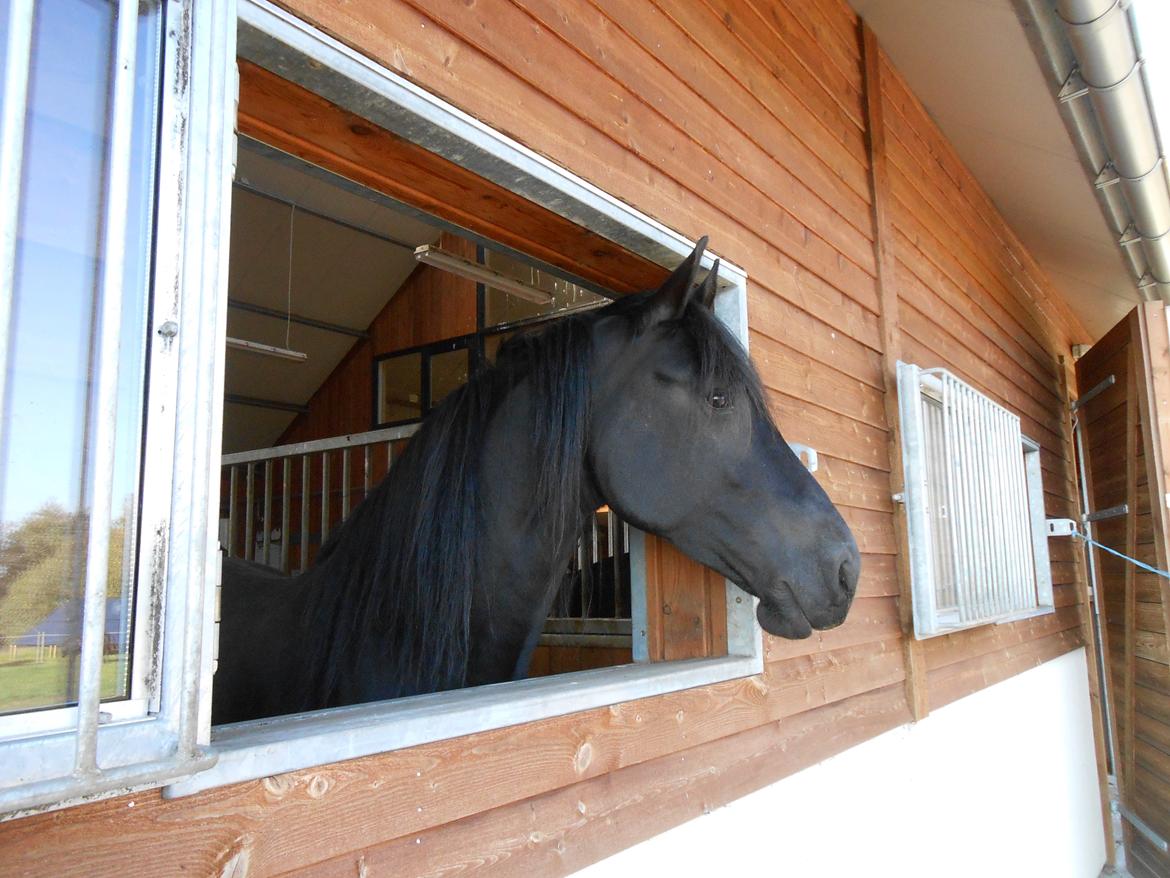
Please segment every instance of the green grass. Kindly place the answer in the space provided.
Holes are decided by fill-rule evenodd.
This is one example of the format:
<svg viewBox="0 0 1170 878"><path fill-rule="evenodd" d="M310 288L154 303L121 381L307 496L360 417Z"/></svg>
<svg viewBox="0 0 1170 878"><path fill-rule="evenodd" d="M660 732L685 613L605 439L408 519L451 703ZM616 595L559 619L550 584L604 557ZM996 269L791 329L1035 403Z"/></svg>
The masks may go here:
<svg viewBox="0 0 1170 878"><path fill-rule="evenodd" d="M41 663L36 663L36 647L19 647L14 658L10 648L4 647L0 652L0 713L62 705L68 701L65 692L68 662L64 657L47 658ZM104 699L122 694L122 680L120 672L124 666L121 655L105 656L102 669L102 691Z"/></svg>

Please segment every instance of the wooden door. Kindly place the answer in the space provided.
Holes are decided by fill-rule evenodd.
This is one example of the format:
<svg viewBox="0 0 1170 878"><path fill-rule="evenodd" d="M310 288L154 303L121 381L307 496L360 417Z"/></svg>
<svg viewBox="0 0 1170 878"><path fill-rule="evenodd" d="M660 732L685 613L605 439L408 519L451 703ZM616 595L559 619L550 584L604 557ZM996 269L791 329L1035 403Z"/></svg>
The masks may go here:
<svg viewBox="0 0 1170 878"><path fill-rule="evenodd" d="M1170 459L1170 345L1165 304L1147 303L1134 310L1077 362L1077 379L1081 400L1077 412L1085 461L1090 513L1106 516L1092 523L1092 536L1101 543L1159 569L1167 570L1167 463ZM1097 596L1109 694L1115 773L1118 779L1128 866L1134 876L1170 876L1170 857L1162 848L1170 836L1170 664L1170 581L1094 547L1099 592Z"/></svg>

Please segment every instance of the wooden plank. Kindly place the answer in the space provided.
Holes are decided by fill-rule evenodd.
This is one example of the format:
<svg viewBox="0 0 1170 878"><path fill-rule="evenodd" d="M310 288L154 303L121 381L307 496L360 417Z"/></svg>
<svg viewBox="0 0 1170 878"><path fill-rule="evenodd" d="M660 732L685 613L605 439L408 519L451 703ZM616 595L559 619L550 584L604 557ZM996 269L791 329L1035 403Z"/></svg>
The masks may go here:
<svg viewBox="0 0 1170 878"><path fill-rule="evenodd" d="M647 633L648 653L651 661L666 661L722 655L727 653L725 582L724 578L683 554L666 539L645 534L648 628Z"/></svg>
<svg viewBox="0 0 1170 878"><path fill-rule="evenodd" d="M489 872L500 877L567 874L789 776L802 767L827 758L909 720L900 686L892 686L830 706L806 712L791 720L762 727L481 814L428 831L326 860L301 873L316 878L350 878L355 875L428 875Z"/></svg>
<svg viewBox="0 0 1170 878"><path fill-rule="evenodd" d="M704 44L704 34L688 34L654 5L622 3L617 0L598 0L597 6L611 22L627 34L649 53L669 62L667 66L678 81L677 91L685 94L687 88L759 146L785 165L794 175L803 180L843 217L861 218L855 225L864 232L868 213L868 190L864 185L864 169L855 162L850 163L855 180L852 184L830 164L817 148L808 146L799 138L808 136L809 126L793 120L789 128L783 116L773 113L768 103L774 99L767 89L758 94L750 87L753 80L741 81L721 65L718 51L713 58Z"/></svg>
<svg viewBox="0 0 1170 878"><path fill-rule="evenodd" d="M899 599L895 597L866 598L856 597L845 622L839 627L826 631L814 631L809 638L798 640L765 639L765 660L769 663L795 657L862 644L890 640L899 636L902 631L899 609Z"/></svg>
<svg viewBox="0 0 1170 878"><path fill-rule="evenodd" d="M675 21L680 29L689 34L734 78L747 86L753 95L764 104L771 113L793 131L808 147L827 161L836 175L847 181L864 197L868 197L865 173L865 148L862 132L848 122L827 114L816 115L810 112L786 84L778 80L774 72L707 8L700 4L666 4L656 1L657 6Z"/></svg>
<svg viewBox="0 0 1170 878"><path fill-rule="evenodd" d="M986 687L1051 660L1083 645L1079 630L1072 628L1041 639L1007 647L1000 651L944 666L927 674L932 707L941 707Z"/></svg>
<svg viewBox="0 0 1170 878"><path fill-rule="evenodd" d="M628 101L637 100L674 127L670 135L662 137L676 150L678 139L689 138L710 156L707 160L724 166L759 189L764 195L850 258L864 266L872 257L867 206L858 198L833 206L795 172L789 170L775 151L764 148L718 114L719 103L687 101L688 93L681 85L673 69L610 22L601 12L585 5L572 14L551 0L514 0L547 30L560 36L569 51L575 50L627 90ZM643 14L650 10L636 9Z"/></svg>
<svg viewBox="0 0 1170 878"><path fill-rule="evenodd" d="M902 446L896 368L902 353L901 320L892 237L892 223L889 213L889 174L885 146L885 128L882 97L881 54L876 37L866 24L862 24L863 61L874 228L874 243L879 297L881 301L879 316L882 333L883 372L885 383L884 405L887 429L891 495L905 490L905 478L902 466ZM909 565L909 536L904 504L894 515L899 586L899 616L905 665L906 700L916 721L929 714L925 666L921 643L914 637L912 587Z"/></svg>

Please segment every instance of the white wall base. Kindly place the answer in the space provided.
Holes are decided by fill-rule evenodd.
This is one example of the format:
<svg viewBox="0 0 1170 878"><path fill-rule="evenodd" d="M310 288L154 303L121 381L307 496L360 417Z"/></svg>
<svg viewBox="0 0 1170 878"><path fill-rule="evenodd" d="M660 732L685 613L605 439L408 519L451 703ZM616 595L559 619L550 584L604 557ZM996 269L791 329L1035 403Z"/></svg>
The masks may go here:
<svg viewBox="0 0 1170 878"><path fill-rule="evenodd" d="M1096 878L1106 861L1084 649L1070 653L932 712L923 722L895 729L708 814L632 847L577 873L588 878L641 875L772 874L794 876L996 876L1000 878Z"/></svg>

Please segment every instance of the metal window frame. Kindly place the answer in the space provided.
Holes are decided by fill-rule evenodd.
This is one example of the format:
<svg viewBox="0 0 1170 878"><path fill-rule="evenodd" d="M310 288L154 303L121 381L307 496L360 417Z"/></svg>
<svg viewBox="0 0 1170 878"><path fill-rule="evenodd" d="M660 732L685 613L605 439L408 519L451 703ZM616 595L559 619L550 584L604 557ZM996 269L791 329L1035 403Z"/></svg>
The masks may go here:
<svg viewBox="0 0 1170 878"><path fill-rule="evenodd" d="M218 457L226 308L227 207L234 155L229 134L234 116L235 0L160 0L164 17L159 159L149 341L150 368L141 474L149 489L142 491L136 603L136 675L146 682L136 715L121 718L101 704L99 690L105 578L97 574L86 584L83 683L75 727L0 741L0 811L5 818L159 784L209 766L216 758L206 748L209 724L210 664L208 604L216 580L210 514L218 508L217 486L207 476ZM120 0L109 187L115 192L129 161L126 94L132 87L137 1ZM103 272L103 351L116 350L122 260L110 259ZM120 246L126 206L113 199L105 223L105 250ZM93 533L102 533L108 513L108 487L95 489ZM99 400L110 401L117 365L101 368ZM111 455L111 427L98 428L99 465ZM103 550L94 539L88 550L90 570L104 571ZM5 256L15 233L5 214ZM10 212L13 189L2 192Z"/></svg>
<svg viewBox="0 0 1170 878"><path fill-rule="evenodd" d="M226 784L314 766L760 673L763 668L762 636L755 617L755 601L728 581L726 585L729 654L725 657L577 672L567 677L542 678L217 727L211 737L219 761L211 768L165 787L164 796L175 797ZM240 0L239 54L414 142L419 143L649 259L671 266L691 251L694 243L264 0ZM746 274L735 265L722 261L716 313L747 347ZM631 529L631 568L644 579L644 540ZM703 261L709 268L715 257L708 252Z"/></svg>
<svg viewBox="0 0 1170 878"><path fill-rule="evenodd" d="M924 408L927 395L924 385L934 375L945 372L941 369L925 370L915 365L897 361L897 387L900 421L904 487L899 499L904 503L907 524L914 632L916 638L923 639L988 624L1000 624L1054 612L1053 593L1040 459L1040 445L1019 432L1019 441L1023 458L1028 532L1023 538L1031 558L1035 605L996 615L989 613L980 618L967 621L943 620L937 600L933 550L934 540L930 512ZM987 606L992 602L985 591L977 589L968 597L978 605ZM974 395L990 401L988 397L946 373L948 377ZM978 448L984 430L965 439L970 448ZM965 587L970 590L975 587L969 581Z"/></svg>

